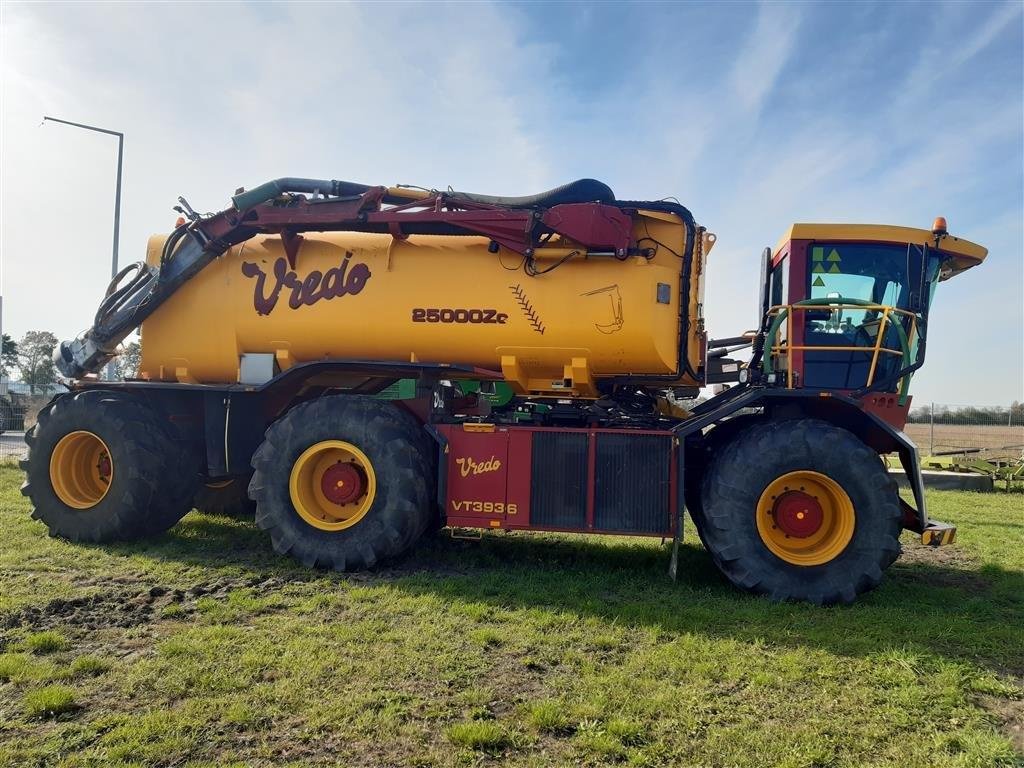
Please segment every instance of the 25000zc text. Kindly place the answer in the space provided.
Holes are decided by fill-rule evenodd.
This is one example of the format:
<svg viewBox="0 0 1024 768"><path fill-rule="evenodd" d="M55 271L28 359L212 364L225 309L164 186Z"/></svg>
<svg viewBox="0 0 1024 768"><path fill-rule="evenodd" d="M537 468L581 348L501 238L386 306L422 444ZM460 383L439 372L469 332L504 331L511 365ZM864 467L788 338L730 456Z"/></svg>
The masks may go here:
<svg viewBox="0 0 1024 768"><path fill-rule="evenodd" d="M488 324L505 324L508 319L508 314L491 309L437 308L412 308L412 322L423 323Z"/></svg>

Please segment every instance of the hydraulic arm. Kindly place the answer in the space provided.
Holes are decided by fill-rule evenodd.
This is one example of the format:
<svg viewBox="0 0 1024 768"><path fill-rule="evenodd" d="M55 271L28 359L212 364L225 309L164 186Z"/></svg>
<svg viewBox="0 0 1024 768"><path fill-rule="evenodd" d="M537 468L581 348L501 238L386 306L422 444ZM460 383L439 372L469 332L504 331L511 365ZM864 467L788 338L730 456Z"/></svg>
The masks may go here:
<svg viewBox="0 0 1024 768"><path fill-rule="evenodd" d="M233 246L260 234L279 234L292 269L302 242L302 231L348 231L387 233L400 240L414 234L488 236L493 252L504 247L522 256L525 264L531 264L537 249L557 234L585 251L585 255L603 255L622 259L645 252L641 247L630 248L630 217L605 184L586 178L536 196L512 198L396 187L368 186L345 181L281 178L248 191L238 190L229 208L205 218L196 213L179 197L186 220L167 239L158 268L141 262L123 269L113 280L90 329L76 339L62 343L55 359L61 372L72 379L97 371L116 354L117 345L194 275ZM691 232L692 216L679 206Z"/></svg>

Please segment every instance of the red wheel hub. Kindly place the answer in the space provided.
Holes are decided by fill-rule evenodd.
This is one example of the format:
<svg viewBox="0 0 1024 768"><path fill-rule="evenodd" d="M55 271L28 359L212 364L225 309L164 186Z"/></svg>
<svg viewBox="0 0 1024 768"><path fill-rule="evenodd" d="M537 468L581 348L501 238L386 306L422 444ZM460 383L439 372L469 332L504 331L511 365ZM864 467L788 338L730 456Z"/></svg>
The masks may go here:
<svg viewBox="0 0 1024 768"><path fill-rule="evenodd" d="M773 515L776 524L786 535L797 538L805 538L811 536L819 530L823 521L823 511L821 505L812 495L799 491L790 491L780 496L774 504Z"/></svg>
<svg viewBox="0 0 1024 768"><path fill-rule="evenodd" d="M362 496L366 487L365 478L359 470L351 464L339 462L327 468L324 473L321 480L321 489L325 497L334 504L342 505L354 502Z"/></svg>

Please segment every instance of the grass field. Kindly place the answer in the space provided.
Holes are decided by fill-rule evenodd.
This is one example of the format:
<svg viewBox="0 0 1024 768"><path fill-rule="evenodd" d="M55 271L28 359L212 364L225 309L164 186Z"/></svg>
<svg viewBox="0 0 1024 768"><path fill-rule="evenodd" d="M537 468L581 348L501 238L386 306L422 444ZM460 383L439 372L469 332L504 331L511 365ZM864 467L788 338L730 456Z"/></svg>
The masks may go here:
<svg viewBox="0 0 1024 768"><path fill-rule="evenodd" d="M929 497L934 516L959 524L961 543L947 550L925 551L911 542L882 587L849 608L773 604L736 593L717 576L698 543L684 545L678 584L666 579L667 553L657 541L490 534L475 542L437 537L400 565L371 574L348 576L306 571L275 556L252 523L193 514L158 541L106 547L73 545L48 538L41 524L29 520L17 470L0 467L0 765L183 765L522 766L623 764L661 766L1009 766L1024 761L1024 495L936 492Z"/></svg>

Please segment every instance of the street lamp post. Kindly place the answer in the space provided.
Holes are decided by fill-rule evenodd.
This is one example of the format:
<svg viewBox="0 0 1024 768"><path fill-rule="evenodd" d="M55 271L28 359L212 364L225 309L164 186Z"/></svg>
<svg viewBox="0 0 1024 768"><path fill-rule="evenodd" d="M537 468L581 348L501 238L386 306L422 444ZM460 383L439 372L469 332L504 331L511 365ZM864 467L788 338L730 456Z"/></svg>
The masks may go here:
<svg viewBox="0 0 1024 768"><path fill-rule="evenodd" d="M118 137L118 148L115 202L113 224L113 236L111 278L115 277L118 271L118 256L121 190L122 182L122 169L124 133L47 116L43 116L43 122L48 121L54 122ZM112 361L107 368L107 380L114 380L114 365Z"/></svg>

